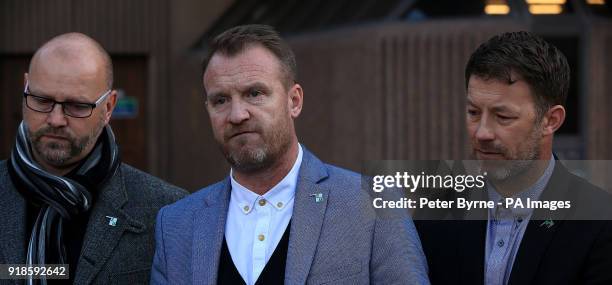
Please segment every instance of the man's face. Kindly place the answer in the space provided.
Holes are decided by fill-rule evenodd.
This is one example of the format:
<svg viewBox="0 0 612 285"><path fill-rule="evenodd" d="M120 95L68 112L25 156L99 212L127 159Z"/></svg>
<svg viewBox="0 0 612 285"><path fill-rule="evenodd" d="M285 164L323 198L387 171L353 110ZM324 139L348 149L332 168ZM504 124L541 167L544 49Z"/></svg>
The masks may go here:
<svg viewBox="0 0 612 285"><path fill-rule="evenodd" d="M217 53L212 57L204 75L204 86L207 96L207 108L210 118L215 139L221 147L223 153L234 169L244 172L251 172L267 168L278 160L289 148L295 139L295 133L293 119L298 116L301 109L301 100L299 110L294 109L295 96L291 96L300 85L293 84L288 89L280 62L272 53L263 47L255 45L246 48L242 52L230 57Z"/></svg>
<svg viewBox="0 0 612 285"><path fill-rule="evenodd" d="M536 114L535 104L529 87L524 80L518 79L512 84L493 79L488 80L472 75L469 80L467 95L467 101L466 124L474 158L481 161L481 167L488 172L489 177L498 180L504 180L528 170L533 164L534 160L540 159L540 154L542 136L540 124Z"/></svg>
<svg viewBox="0 0 612 285"><path fill-rule="evenodd" d="M28 108L24 100L23 105L23 116L33 148L35 159L44 167L48 166L61 169L77 163L89 154L103 128L108 122L111 110L107 104L110 97L117 96L113 93L94 109L91 116L86 118L74 118L66 115L57 103L51 113L41 113ZM107 89L104 70L95 60L81 62L67 61L50 56L38 59L32 66L29 74L25 75L30 94L51 99L60 102L94 103Z"/></svg>

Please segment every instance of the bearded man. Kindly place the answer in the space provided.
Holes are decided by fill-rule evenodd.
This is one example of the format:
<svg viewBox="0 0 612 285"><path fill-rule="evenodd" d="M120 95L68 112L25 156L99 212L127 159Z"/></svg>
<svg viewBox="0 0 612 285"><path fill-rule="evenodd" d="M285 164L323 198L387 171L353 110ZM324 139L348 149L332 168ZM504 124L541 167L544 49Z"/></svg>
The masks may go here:
<svg viewBox="0 0 612 285"><path fill-rule="evenodd" d="M203 82L206 95L206 105L215 138L231 166L230 175L222 181L201 190L189 197L161 210L157 222L157 248L152 273L152 284L428 284L422 250L412 222L409 218L385 219L375 215L366 192L362 191L360 175L322 162L298 142L294 122L302 110L303 89L296 81L296 65L293 53L285 41L270 26L248 25L228 29L213 41L209 58L204 64Z"/></svg>
<svg viewBox="0 0 612 285"><path fill-rule="evenodd" d="M84 284L130 284L147 282L154 251L154 229L155 217L159 208L185 196L187 192L122 163L119 154L119 150L109 123L117 98L116 91L112 89L113 75L111 58L97 42L85 35L76 32L56 36L38 49L31 60L28 73L24 74L23 120L18 129L15 145L9 160L0 162L0 252L0 263L28 266L67 265L62 280L51 280L59 276L25 276L29 284L65 283Z"/></svg>
<svg viewBox="0 0 612 285"><path fill-rule="evenodd" d="M553 136L563 123L566 115L564 104L568 95L570 71L566 58L559 50L539 37L527 32L511 32L495 36L479 46L468 61L465 72L466 90L466 126L476 167L486 178L485 189L471 189L455 196L466 195L468 200L493 201L494 208L467 211L459 209L436 221L426 220L416 221L430 269L431 284L612 284L612 225L609 220L612 201L609 194L568 171L553 154ZM532 201L555 202L567 202L568 207L561 209L532 207ZM462 174L461 163L454 171Z"/></svg>

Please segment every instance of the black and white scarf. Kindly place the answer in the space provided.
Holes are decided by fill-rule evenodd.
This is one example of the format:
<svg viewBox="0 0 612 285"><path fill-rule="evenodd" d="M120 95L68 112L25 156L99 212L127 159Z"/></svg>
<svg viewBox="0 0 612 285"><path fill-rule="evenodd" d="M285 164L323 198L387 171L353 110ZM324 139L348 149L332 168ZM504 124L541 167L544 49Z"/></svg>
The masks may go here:
<svg viewBox="0 0 612 285"><path fill-rule="evenodd" d="M56 176L46 171L33 160L31 143L27 131L26 125L23 121L18 128L15 146L11 154L9 165L9 172L19 191L30 201L41 206L40 210L34 224L29 241L26 261L27 265L46 264L64 264L68 262L63 241L63 223L82 214L91 208L92 194L104 185L116 172L120 163L119 151L111 128L107 125L102 132L90 154L67 176ZM33 284L37 283L46 284L46 280L35 280L29 279L27 284Z"/></svg>

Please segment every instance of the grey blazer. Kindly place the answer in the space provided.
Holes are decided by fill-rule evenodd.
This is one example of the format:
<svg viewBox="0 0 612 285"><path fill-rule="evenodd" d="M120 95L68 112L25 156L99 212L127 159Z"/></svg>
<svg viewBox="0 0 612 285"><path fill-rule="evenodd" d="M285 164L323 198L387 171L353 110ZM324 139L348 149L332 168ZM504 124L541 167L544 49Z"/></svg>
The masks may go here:
<svg viewBox="0 0 612 285"><path fill-rule="evenodd" d="M155 216L162 206L172 203L185 196L188 192L170 185L152 176L122 163L117 173L101 191L93 207L85 234L76 272L68 272L75 277L74 284L148 284L151 264L154 252L154 230ZM27 248L26 244L25 213L26 200L18 193L9 176L6 161L0 161L0 243L0 264L24 264ZM116 227L109 225L109 220L106 216L117 217ZM24 280L15 280L13 284L21 284ZM0 280L5 283L10 280Z"/></svg>
<svg viewBox="0 0 612 285"><path fill-rule="evenodd" d="M371 201L365 191L361 191L361 178L358 174L323 163L304 148L304 155L299 174L291 225L285 273L285 284L429 284L425 260L417 233L411 219L394 219L377 217L370 205ZM216 284L219 261L230 197L231 184L229 178L205 188L174 204L162 208L157 218L156 235L156 250L152 272L152 284ZM312 194L322 194L324 200L316 202Z"/></svg>

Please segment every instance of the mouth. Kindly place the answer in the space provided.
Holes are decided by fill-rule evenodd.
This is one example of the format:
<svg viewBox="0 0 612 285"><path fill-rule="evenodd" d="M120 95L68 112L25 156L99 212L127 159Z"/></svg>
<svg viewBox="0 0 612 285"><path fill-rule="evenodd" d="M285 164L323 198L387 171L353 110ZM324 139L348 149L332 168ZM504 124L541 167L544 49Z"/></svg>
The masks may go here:
<svg viewBox="0 0 612 285"><path fill-rule="evenodd" d="M231 139L232 139L240 136L252 134L256 134L256 132L250 131L240 131L242 132L237 132L233 134L228 138Z"/></svg>
<svg viewBox="0 0 612 285"><path fill-rule="evenodd" d="M61 140L68 141L70 140L66 137L55 135L50 134L46 134L42 136L43 138L55 140Z"/></svg>
<svg viewBox="0 0 612 285"><path fill-rule="evenodd" d="M503 154L500 152L491 151L485 150L475 149L475 153L478 159L503 159Z"/></svg>

